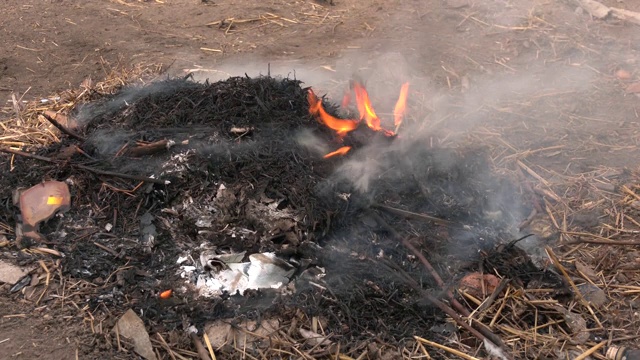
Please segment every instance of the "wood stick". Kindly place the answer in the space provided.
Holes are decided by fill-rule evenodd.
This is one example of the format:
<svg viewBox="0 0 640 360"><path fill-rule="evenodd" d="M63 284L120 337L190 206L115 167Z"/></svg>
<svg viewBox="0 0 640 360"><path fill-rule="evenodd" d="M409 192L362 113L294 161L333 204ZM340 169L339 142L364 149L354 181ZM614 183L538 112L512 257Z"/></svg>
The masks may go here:
<svg viewBox="0 0 640 360"><path fill-rule="evenodd" d="M566 270L557 257L549 245L545 246L545 250L549 258L552 262L555 267L560 271L573 290L575 295L578 299L581 304L586 308L593 317L595 321L601 329L604 328L602 324L596 315L589 303L584 297L582 293L571 278Z"/></svg>
<svg viewBox="0 0 640 360"><path fill-rule="evenodd" d="M190 335L190 336L197 350L198 356L199 356L201 360L211 360L204 346L194 331Z"/></svg>
<svg viewBox="0 0 640 360"><path fill-rule="evenodd" d="M57 128L63 133L75 139L83 142L87 140L83 137L68 129L52 117L45 113L43 113L42 116Z"/></svg>
<svg viewBox="0 0 640 360"><path fill-rule="evenodd" d="M477 358L466 354L460 351L440 344L417 336L413 336L418 342L449 352L449 353L457 356L462 358L466 360L481 360Z"/></svg>
<svg viewBox="0 0 640 360"><path fill-rule="evenodd" d="M160 333L156 333L157 337L160 339L162 346L168 353L172 360L177 360L173 352L169 346Z"/></svg>
<svg viewBox="0 0 640 360"><path fill-rule="evenodd" d="M114 257L118 257L118 253L115 251L101 244L94 241L93 244L98 247L114 256Z"/></svg>
<svg viewBox="0 0 640 360"><path fill-rule="evenodd" d="M212 359L213 360L217 360L216 357L215 352L214 352L210 341L207 333L205 331L203 335L203 336L205 343L206 346Z"/></svg>
<svg viewBox="0 0 640 360"><path fill-rule="evenodd" d="M147 144L137 146L132 148L128 148L125 153L126 156L137 157L154 154L170 148L174 143L173 141L165 139Z"/></svg>
<svg viewBox="0 0 640 360"><path fill-rule="evenodd" d="M632 241L614 240L597 235L583 232L576 232L562 231L563 234L578 236L579 238L573 241L567 243L567 244L578 243L586 243L601 244L610 245L635 246L640 245L640 242L636 241ZM591 237L594 239L585 239L581 237Z"/></svg>
<svg viewBox="0 0 640 360"><path fill-rule="evenodd" d="M596 239L579 239L565 243L568 245L570 244L583 243L600 244L605 245L628 246L640 246L640 242L636 241L613 240L608 240L608 241Z"/></svg>
<svg viewBox="0 0 640 360"><path fill-rule="evenodd" d="M33 154L7 148L0 148L0 152L2 152L21 156L25 157L39 160L51 163L56 163L56 161L50 158Z"/></svg>
<svg viewBox="0 0 640 360"><path fill-rule="evenodd" d="M480 314L486 310L487 308L493 304L497 297L505 288L510 282L510 280L506 278L503 278L490 296L484 300L481 304L474 312Z"/></svg>
<svg viewBox="0 0 640 360"><path fill-rule="evenodd" d="M575 360L583 360L589 356L594 353L601 348L608 342L605 340L592 347L574 359Z"/></svg>

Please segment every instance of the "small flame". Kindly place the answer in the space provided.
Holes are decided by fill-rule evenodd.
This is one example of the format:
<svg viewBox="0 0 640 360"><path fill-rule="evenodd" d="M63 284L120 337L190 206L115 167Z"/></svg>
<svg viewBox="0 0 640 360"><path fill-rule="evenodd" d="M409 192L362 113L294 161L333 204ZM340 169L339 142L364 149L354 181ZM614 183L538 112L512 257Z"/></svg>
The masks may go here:
<svg viewBox="0 0 640 360"><path fill-rule="evenodd" d="M360 120L365 120L368 126L372 129L376 131L382 130L381 123L372 106L367 92L363 85L357 82L353 84L355 94L358 111L360 115Z"/></svg>
<svg viewBox="0 0 640 360"><path fill-rule="evenodd" d="M394 109L394 117L395 131L388 130L382 127L380 118L376 114L370 101L368 93L363 85L358 82L352 82L352 88L355 95L356 106L360 116L359 119L341 119L328 114L322 105L322 100L316 96L314 92L309 88L308 93L309 113L315 117L321 122L331 129L335 131L341 140L348 132L358 129L357 128L363 120L371 130L382 132L385 136L392 136L396 135L398 128L402 122L406 108L406 103L408 95L409 82L402 85L399 97ZM334 156L346 154L352 147L344 146L324 156L324 158L329 158ZM350 104L352 99L350 93L346 92L342 101L342 107L346 107Z"/></svg>
<svg viewBox="0 0 640 360"><path fill-rule="evenodd" d="M335 156L341 155L345 155L351 148L350 146L343 146L337 150L332 152L325 155L324 156L323 158L329 158Z"/></svg>
<svg viewBox="0 0 640 360"><path fill-rule="evenodd" d="M332 116L326 112L322 106L322 102L310 88L308 94L309 110L310 114L314 115L328 127L337 132L339 136L343 136L347 133L354 130L358 127L358 121L341 119Z"/></svg>
<svg viewBox="0 0 640 360"><path fill-rule="evenodd" d="M402 85L399 97L394 109L394 123L397 133L397 130L402 123L404 114L406 110L406 103L408 94L409 86L408 82Z"/></svg>

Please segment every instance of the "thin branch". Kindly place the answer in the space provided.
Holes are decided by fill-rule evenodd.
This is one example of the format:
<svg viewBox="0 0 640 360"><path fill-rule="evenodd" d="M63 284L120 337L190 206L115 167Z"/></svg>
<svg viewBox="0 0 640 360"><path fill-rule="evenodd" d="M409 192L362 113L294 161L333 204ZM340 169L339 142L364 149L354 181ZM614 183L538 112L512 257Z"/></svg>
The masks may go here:
<svg viewBox="0 0 640 360"><path fill-rule="evenodd" d="M166 185L170 184L169 180L164 180L152 178L144 176L126 174L109 171L101 170L78 164L70 164L76 167L96 174L117 177L127 179L159 184ZM0 148L0 152L8 153L51 163L58 163L57 161L51 158L37 155L21 151L11 149L7 148Z"/></svg>
<svg viewBox="0 0 640 360"><path fill-rule="evenodd" d="M57 128L63 133L73 138L82 142L86 141L87 140L83 137L68 129L46 113L43 113L42 116Z"/></svg>
<svg viewBox="0 0 640 360"><path fill-rule="evenodd" d="M393 214L409 218L424 220L437 223L446 225L450 225L454 224L453 222L443 219L424 214L418 213L413 212L392 207L387 205L377 204L373 204L372 207L384 210Z"/></svg>

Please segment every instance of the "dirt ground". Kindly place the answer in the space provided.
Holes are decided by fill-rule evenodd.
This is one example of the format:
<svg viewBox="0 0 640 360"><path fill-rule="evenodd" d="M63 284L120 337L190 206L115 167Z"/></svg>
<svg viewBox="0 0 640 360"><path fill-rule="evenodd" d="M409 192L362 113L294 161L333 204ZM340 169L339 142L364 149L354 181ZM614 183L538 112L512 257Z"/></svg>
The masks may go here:
<svg viewBox="0 0 640 360"><path fill-rule="evenodd" d="M453 131L465 132L473 130L485 140L518 155L531 150L526 159L547 170L546 175L560 178L598 171L606 167L637 170L640 138L639 115L640 102L637 96L624 90L640 76L640 27L620 20L594 20L573 1L511 0L476 1L472 0L335 0L333 4L322 1L198 1L194 0L26 1L0 2L0 98L10 100L12 93L20 100L40 99L79 85L87 78L98 80L106 76L106 65L162 64L169 76L193 72L196 77L220 78L233 74L268 72L268 63L273 72L292 73L311 85L320 84L329 92L335 91L356 71L375 83L377 77L399 84L408 78L415 86L422 105L411 114ZM56 313L55 309L37 308L29 303L11 303L0 296L0 359L73 359L85 338L86 324L72 314ZM636 1L610 2L606 4L636 10L640 8ZM454 109L465 116L451 119L447 110Z"/></svg>

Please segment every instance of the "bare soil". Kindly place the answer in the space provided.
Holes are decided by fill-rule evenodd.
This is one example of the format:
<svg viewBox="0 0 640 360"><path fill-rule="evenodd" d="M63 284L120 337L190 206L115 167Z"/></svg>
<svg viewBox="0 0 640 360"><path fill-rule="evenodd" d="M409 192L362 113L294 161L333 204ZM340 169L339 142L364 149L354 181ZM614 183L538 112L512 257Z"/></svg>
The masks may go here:
<svg viewBox="0 0 640 360"><path fill-rule="evenodd" d="M260 2L237 0L231 2L186 0L140 1L115 0L99 2L54 0L44 1L8 1L0 2L0 98L39 99L79 85L87 78L100 79L107 75L105 64L162 64L167 75L183 75L190 71L199 77L214 77L268 71L297 72L297 76L310 85L321 84L326 91L335 93L355 72L370 80L380 93L396 93L395 85L408 78L416 88L413 117L450 131L477 131L484 140L517 154L532 150L526 159L545 170L545 175L559 177L598 171L605 167L636 170L638 166L639 116L640 100L624 90L640 76L640 34L638 26L618 21L599 21L578 10L574 1L553 2L545 1L401 0L381 1L335 0L335 5L324 2L284 0ZM83 358L126 358L125 354L90 346L86 321L62 310L34 306L31 302L15 303L0 296L0 359L74 359L79 348ZM607 5L638 11L638 3L608 1ZM446 109L465 114L453 120L440 104L447 103ZM629 78L615 75L621 69L628 72Z"/></svg>

